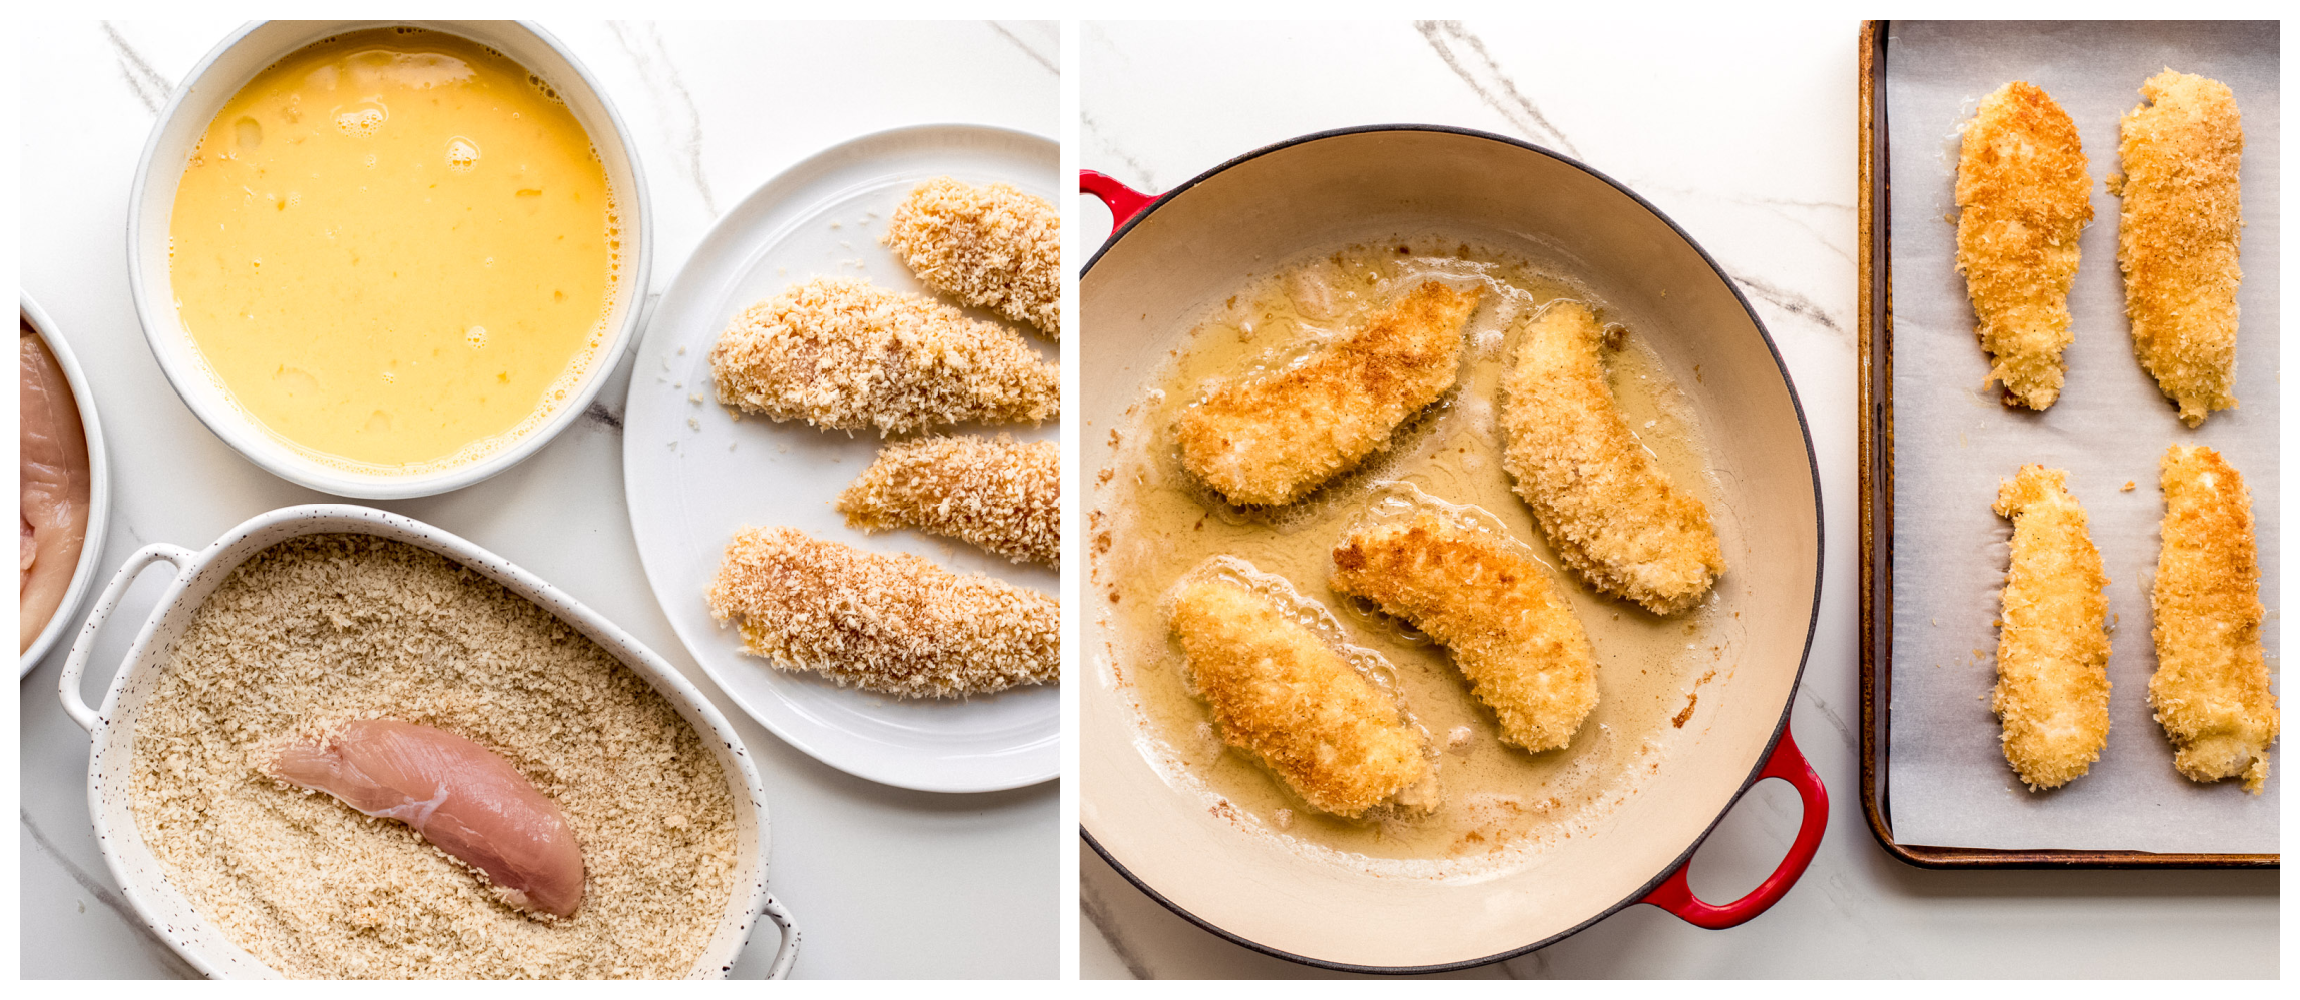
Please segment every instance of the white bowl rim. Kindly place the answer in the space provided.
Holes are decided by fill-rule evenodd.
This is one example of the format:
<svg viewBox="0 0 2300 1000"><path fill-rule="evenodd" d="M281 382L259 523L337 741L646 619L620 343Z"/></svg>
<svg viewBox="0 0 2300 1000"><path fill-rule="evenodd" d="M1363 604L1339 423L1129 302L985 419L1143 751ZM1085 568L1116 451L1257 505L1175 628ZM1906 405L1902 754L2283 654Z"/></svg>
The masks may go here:
<svg viewBox="0 0 2300 1000"><path fill-rule="evenodd" d="M83 427L91 471L90 515L76 566L64 597L32 645L20 657L20 677L28 674L52 649L77 616L77 608L85 600L102 562L109 522L111 485L107 458L94 393L74 355L56 325L27 292L20 291L20 307L59 364L71 388Z"/></svg>
<svg viewBox="0 0 2300 1000"><path fill-rule="evenodd" d="M651 203L644 170L628 127L598 81L572 51L534 21L511 21L565 60L582 86L599 101L615 134L590 137L604 151L609 137L631 167L633 192L614 192L629 208L622 221L628 255L622 319L564 405L547 420L508 445L477 459L435 472L405 476L352 473L334 469L295 453L243 415L211 412L205 375L184 369L159 348L158 337L181 328L172 316L160 317L147 308L147 280L139 251L139 223L161 137L205 76L224 55L270 21L249 21L224 38L188 72L160 111L144 145L133 180L126 229L130 297L156 362L183 403L209 430L249 461L290 483L338 496L362 499L405 499L446 493L484 481L526 460L582 416L637 340L647 293L653 246ZM408 23L468 38L449 21L375 20L333 22L346 31Z"/></svg>

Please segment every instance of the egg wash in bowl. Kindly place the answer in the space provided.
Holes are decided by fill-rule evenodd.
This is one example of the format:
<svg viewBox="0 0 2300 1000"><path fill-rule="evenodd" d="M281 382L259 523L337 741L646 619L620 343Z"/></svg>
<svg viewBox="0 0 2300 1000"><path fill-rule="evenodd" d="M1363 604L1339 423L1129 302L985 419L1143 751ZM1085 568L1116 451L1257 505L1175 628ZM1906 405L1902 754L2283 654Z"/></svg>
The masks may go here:
<svg viewBox="0 0 2300 1000"><path fill-rule="evenodd" d="M349 471L409 475L465 464L514 441L555 413L599 355L620 286L620 227L614 194L592 140L547 81L494 50L452 35L408 26L344 33L306 47L262 71L225 104L200 137L177 188L170 224L169 269L176 309L212 378L255 422L308 458Z"/></svg>

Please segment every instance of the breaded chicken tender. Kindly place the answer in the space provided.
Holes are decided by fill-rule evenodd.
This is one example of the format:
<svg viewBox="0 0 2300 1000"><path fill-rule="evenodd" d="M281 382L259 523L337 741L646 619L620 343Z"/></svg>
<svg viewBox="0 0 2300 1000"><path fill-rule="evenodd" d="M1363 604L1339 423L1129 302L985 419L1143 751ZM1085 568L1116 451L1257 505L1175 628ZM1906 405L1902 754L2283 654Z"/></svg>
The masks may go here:
<svg viewBox="0 0 2300 1000"><path fill-rule="evenodd" d="M719 402L780 420L803 419L821 428L847 430L874 428L887 435L964 422L1039 422L1059 416L1059 366L1041 359L1019 334L997 324L972 319L956 308L919 296L885 290L858 279L816 278L750 307L730 324L710 354Z"/></svg>
<svg viewBox="0 0 2300 1000"><path fill-rule="evenodd" d="M1366 598L1448 647L1478 700L1496 712L1503 741L1537 752L1566 746L1598 699L1593 651L1577 616L1549 582L1547 569L1502 537L1423 509L1401 520L1366 523L1347 533L1333 549L1331 587L1342 593Z"/></svg>
<svg viewBox="0 0 2300 1000"><path fill-rule="evenodd" d="M1242 506L1289 504L1388 444L1392 434L1409 416L1439 399L1457 380L1463 327L1481 294L1430 281L1422 283L1368 319L1356 332L1276 371L1257 374L1220 386L1177 420L1176 433L1185 467L1231 502Z"/></svg>
<svg viewBox="0 0 2300 1000"><path fill-rule="evenodd" d="M1059 602L1053 597L981 575L957 575L915 555L870 553L841 544L816 540L792 528L744 528L730 541L706 600L715 619L736 624L745 640L744 650L783 669L816 671L842 684L901 697L955 697L994 692L1020 685L1058 683L1060 678Z"/></svg>
<svg viewBox="0 0 2300 1000"><path fill-rule="evenodd" d="M1508 441L1503 463L1555 551L1596 589L1634 602L1659 615L1675 614L1694 606L1726 568L1705 504L1675 485L1625 425L1609 390L1599 354L1609 335L1586 304L1559 300L1529 322L1503 380L1502 422Z"/></svg>
<svg viewBox="0 0 2300 1000"><path fill-rule="evenodd" d="M2239 405L2232 394L2239 312L2241 214L2239 170L2244 143L2241 117L2230 88L2217 81L2168 69L2141 85L2145 101L2121 118L2122 209L2118 258L2125 278L2126 307L2137 357L2190 427L2200 426L2211 411Z"/></svg>
<svg viewBox="0 0 2300 1000"><path fill-rule="evenodd" d="M882 449L871 467L836 499L836 509L846 515L848 526L874 532L910 527L967 542L1015 562L1033 561L1058 566L1060 535L1060 454L1055 440L1019 443L1002 434L996 440L974 436L933 436L892 444Z"/></svg>
<svg viewBox="0 0 2300 1000"><path fill-rule="evenodd" d="M2010 564L2004 588L1993 709L2002 721L2002 748L2011 766L2032 791L2059 787L2087 773L2105 745L2109 727L2110 684L2105 670L2111 647L2105 629L2107 603L2102 592L2107 582L2098 550L2090 539L2084 509L2065 487L2066 472L2029 463L2001 485L1994 512L2014 522Z"/></svg>
<svg viewBox="0 0 2300 1000"><path fill-rule="evenodd" d="M1185 576L1169 600L1169 624L1187 660L1192 686L1211 709L1220 739L1264 763L1314 808L1353 818L1396 799L1431 774L1429 737L1405 712L1397 699L1358 671L1348 659L1278 602L1300 599L1290 592L1279 595L1203 567Z"/></svg>
<svg viewBox="0 0 2300 1000"><path fill-rule="evenodd" d="M2158 668L2150 682L2149 700L2176 750L2175 764L2180 773L2200 783L2241 776L2246 790L2259 795L2267 778L2270 746L2279 733L2279 721L2259 632L2264 612L2258 597L2259 572L2250 494L2240 474L2212 448L2174 445L2163 455L2161 471L2166 510L2161 526L2162 545L2152 600Z"/></svg>
<svg viewBox="0 0 2300 1000"><path fill-rule="evenodd" d="M987 308L1010 319L1029 323L1046 336L1059 338L1061 279L1059 214L1052 205L1003 183L977 187L942 176L919 186L894 212L882 240L899 254L925 284L971 306Z"/></svg>
<svg viewBox="0 0 2300 1000"><path fill-rule="evenodd" d="M2024 81L2012 81L1983 99L1963 134L1956 189L1959 211L1956 270L1966 277L1981 344L1993 360L1987 381L2003 383L2006 402L2043 411L2056 401L2064 382L2063 349L2072 341L2067 296L2079 263L2078 238L2093 214L2089 198L2091 184L2077 129L2066 113L2041 89Z"/></svg>

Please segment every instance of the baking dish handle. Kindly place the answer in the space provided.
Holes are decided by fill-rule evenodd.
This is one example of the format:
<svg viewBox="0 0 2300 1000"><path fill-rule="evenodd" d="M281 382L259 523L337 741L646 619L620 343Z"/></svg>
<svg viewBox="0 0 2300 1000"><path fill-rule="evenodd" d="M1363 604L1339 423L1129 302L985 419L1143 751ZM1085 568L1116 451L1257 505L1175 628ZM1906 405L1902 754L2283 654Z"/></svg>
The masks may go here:
<svg viewBox="0 0 2300 1000"><path fill-rule="evenodd" d="M787 979L797 957L800 941L800 931L793 913L770 894L766 898L762 911L780 927L781 935L776 952L765 978L772 980Z"/></svg>
<svg viewBox="0 0 2300 1000"><path fill-rule="evenodd" d="M1109 209L1113 217L1111 228L1112 234L1157 199L1155 195L1144 194L1103 173L1081 169L1079 179L1079 188L1081 192L1093 195Z"/></svg>
<svg viewBox="0 0 2300 1000"><path fill-rule="evenodd" d="M1739 900L1716 906L1695 897L1687 880L1690 857L1659 886L1640 900L1665 910L1694 925L1708 929L1731 928L1757 917L1779 901L1800 878L1815 856L1827 824L1828 798L1825 786L1784 727L1781 738L1758 779L1781 777L1795 787L1803 804L1799 831L1783 861L1761 885Z"/></svg>
<svg viewBox="0 0 2300 1000"><path fill-rule="evenodd" d="M92 732L98 720L97 712L86 704L80 687L87 661L93 651L98 634L129 586L145 569L155 562L166 561L175 567L179 573L193 561L196 554L190 550L162 542L145 547L130 556L108 584L92 608L73 645L61 671L59 693L65 711L83 729Z"/></svg>

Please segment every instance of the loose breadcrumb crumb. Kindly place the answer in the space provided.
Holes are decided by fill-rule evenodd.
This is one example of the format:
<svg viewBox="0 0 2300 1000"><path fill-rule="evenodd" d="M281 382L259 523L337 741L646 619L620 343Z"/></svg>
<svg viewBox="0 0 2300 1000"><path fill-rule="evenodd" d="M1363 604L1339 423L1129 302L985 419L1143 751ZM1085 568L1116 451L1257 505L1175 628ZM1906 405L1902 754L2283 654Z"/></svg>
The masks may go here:
<svg viewBox="0 0 2300 1000"><path fill-rule="evenodd" d="M2232 393L2239 311L2241 217L2239 171L2244 142L2241 117L2230 88L2215 80L2167 69L2141 86L2145 101L2124 116L2121 123L2122 217L2119 229L2119 261L2125 277L2127 311L2137 358L2178 406L2180 418L2190 427L2200 426L2211 411L2238 405Z"/></svg>
<svg viewBox="0 0 2300 1000"><path fill-rule="evenodd" d="M942 176L920 186L892 213L883 241L900 255L925 284L972 306L988 308L1008 318L1028 323L1049 337L1060 338L1060 218L1053 206L1003 183L977 187Z"/></svg>
<svg viewBox="0 0 2300 1000"><path fill-rule="evenodd" d="M1059 416L1059 365L1042 360L1018 334L997 324L972 319L956 308L919 296L883 290L861 279L815 278L750 307L728 326L709 356L720 402L781 420L803 419L823 429L873 429L892 434L964 422L1039 422Z"/></svg>
<svg viewBox="0 0 2300 1000"><path fill-rule="evenodd" d="M784 669L817 671L843 685L904 697L961 697L1026 685L1060 682L1059 602L1052 597L985 576L954 574L915 554L873 554L841 544L815 540L794 528L742 528L730 542L706 599L714 618L739 625L747 651Z"/></svg>
<svg viewBox="0 0 2300 1000"><path fill-rule="evenodd" d="M1963 134L1956 189L1958 218L1956 270L1966 277L1981 344L1993 359L1988 381L2005 385L2005 402L2043 411L2056 401L2064 383L2063 351L2072 339L2066 297L2079 264L2079 236L2093 215L2089 197L2091 183L2077 130L2070 118L2047 93L2026 81L2012 81L1984 99Z"/></svg>
<svg viewBox="0 0 2300 1000"><path fill-rule="evenodd" d="M1002 434L995 440L972 436L930 437L887 445L872 466L837 498L836 505L851 527L874 532L908 527L959 539L1016 562L1034 561L1058 567L1060 540L1060 459L1057 441L1017 443Z"/></svg>
<svg viewBox="0 0 2300 1000"><path fill-rule="evenodd" d="M2013 768L2032 791L2058 787L2086 774L2104 746L2108 735L2110 686L2105 668L2112 648L2104 627L2107 606L2101 558L2089 536L2085 511L2065 487L2065 472L2030 463L2002 483L1994 512L2014 521L2011 556L2004 589L1993 708L2002 720L2002 749Z"/></svg>
<svg viewBox="0 0 2300 1000"><path fill-rule="evenodd" d="M2153 636L2160 666L2150 681L2149 700L2176 750L2175 765L2182 774L2201 783L2241 776L2247 791L2260 795L2269 771L2269 747L2279 733L2279 719L2259 633L2265 610L2258 599L2259 569L2250 494L2241 475L2212 448L2174 445L2162 456L2161 471L2166 510L2160 529L2162 547L2152 598L2155 622Z"/></svg>

